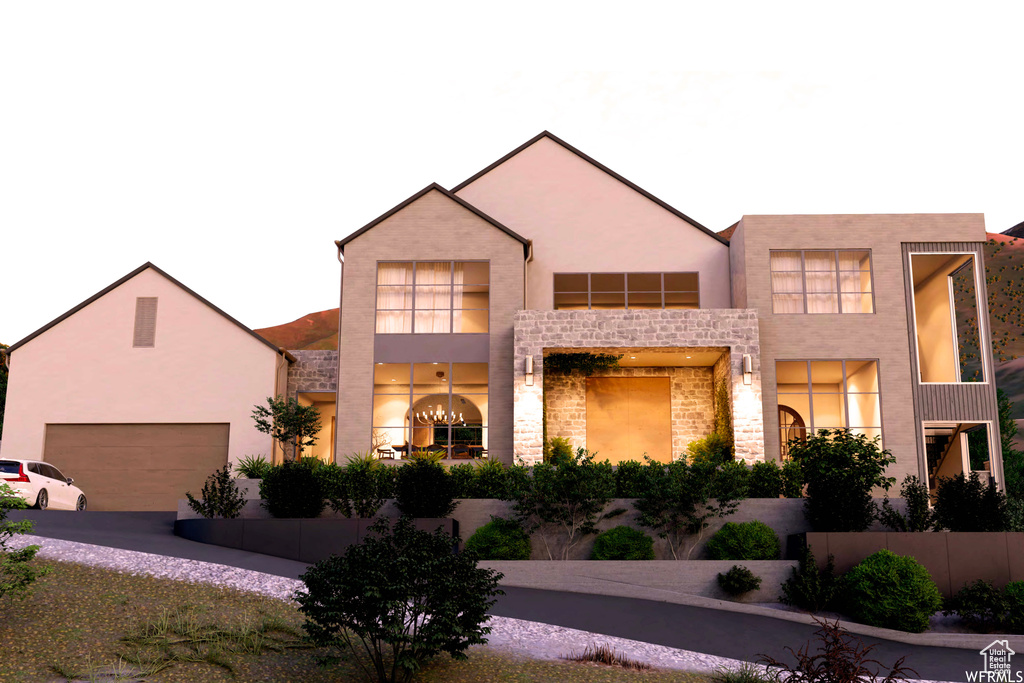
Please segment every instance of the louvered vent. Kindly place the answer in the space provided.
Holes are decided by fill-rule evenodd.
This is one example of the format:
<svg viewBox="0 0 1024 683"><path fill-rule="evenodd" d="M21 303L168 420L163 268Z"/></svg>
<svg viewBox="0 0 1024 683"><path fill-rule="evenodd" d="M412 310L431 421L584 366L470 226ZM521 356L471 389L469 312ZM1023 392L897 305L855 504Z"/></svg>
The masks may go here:
<svg viewBox="0 0 1024 683"><path fill-rule="evenodd" d="M151 348L155 346L155 335L157 304L157 297L138 297L136 301L133 347L147 347Z"/></svg>

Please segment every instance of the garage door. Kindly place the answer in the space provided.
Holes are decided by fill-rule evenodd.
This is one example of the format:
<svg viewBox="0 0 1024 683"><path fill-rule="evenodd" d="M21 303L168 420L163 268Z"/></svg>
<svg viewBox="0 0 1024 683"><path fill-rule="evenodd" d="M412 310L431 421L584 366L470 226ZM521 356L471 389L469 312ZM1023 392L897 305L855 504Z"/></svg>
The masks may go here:
<svg viewBox="0 0 1024 683"><path fill-rule="evenodd" d="M173 511L188 490L198 498L208 475L227 464L229 424L49 424L46 429L44 460L56 466L86 494L90 510Z"/></svg>

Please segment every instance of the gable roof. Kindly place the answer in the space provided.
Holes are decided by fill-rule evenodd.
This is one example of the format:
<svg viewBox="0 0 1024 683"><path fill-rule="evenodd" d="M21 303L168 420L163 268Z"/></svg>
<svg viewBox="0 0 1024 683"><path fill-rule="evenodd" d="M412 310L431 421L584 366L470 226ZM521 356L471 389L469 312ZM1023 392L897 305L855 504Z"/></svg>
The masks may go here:
<svg viewBox="0 0 1024 683"><path fill-rule="evenodd" d="M530 241L505 226L466 201L460 198L436 183L432 183L423 189L356 231L341 240L334 241L340 251L344 254L344 246L388 218L405 208L431 191L436 191L483 219L494 227L522 243L524 248L524 258L528 253Z"/></svg>
<svg viewBox="0 0 1024 683"><path fill-rule="evenodd" d="M542 139L547 138L599 169L669 212L722 243L728 246L728 240L689 217L673 207L564 141L547 131L541 133L488 166L452 189L452 193L456 193L510 159Z"/></svg>
<svg viewBox="0 0 1024 683"><path fill-rule="evenodd" d="M165 272L149 261L133 271L29 335L6 349L7 355L45 332L146 270L152 269L253 337L278 353L282 353L291 363L296 359L284 349L278 347L259 335Z"/></svg>

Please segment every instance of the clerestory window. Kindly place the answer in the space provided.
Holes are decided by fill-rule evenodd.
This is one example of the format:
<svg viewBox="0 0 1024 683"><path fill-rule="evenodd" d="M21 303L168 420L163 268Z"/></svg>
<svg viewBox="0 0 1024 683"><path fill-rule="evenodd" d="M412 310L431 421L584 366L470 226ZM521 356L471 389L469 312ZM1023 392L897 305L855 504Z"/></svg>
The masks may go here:
<svg viewBox="0 0 1024 683"><path fill-rule="evenodd" d="M797 313L824 314L874 313L873 300L871 254L870 250L790 250L770 252L770 262L773 314L792 314Z"/></svg>
<svg viewBox="0 0 1024 683"><path fill-rule="evenodd" d="M554 308L558 310L574 310L597 309L613 310L632 309L699 309L699 274L694 272L636 272L632 273L554 273Z"/></svg>
<svg viewBox="0 0 1024 683"><path fill-rule="evenodd" d="M470 261L418 261L414 262L382 262L378 264L376 307L376 332L385 334L402 333L487 333L489 309L489 263Z"/></svg>

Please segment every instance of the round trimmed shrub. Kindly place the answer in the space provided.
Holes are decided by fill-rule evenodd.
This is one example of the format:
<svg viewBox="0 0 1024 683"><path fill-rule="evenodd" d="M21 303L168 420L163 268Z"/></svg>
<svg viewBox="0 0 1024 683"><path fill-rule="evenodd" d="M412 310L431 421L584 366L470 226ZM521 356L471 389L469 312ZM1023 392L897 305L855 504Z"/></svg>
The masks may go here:
<svg viewBox="0 0 1024 683"><path fill-rule="evenodd" d="M481 560L529 560L532 552L531 542L529 536L521 526L515 521L492 516L491 521L477 529L465 544L465 550L477 554Z"/></svg>
<svg viewBox="0 0 1024 683"><path fill-rule="evenodd" d="M641 531L621 525L601 533L596 537L590 560L654 560L653 539Z"/></svg>
<svg viewBox="0 0 1024 683"><path fill-rule="evenodd" d="M306 462L298 462L286 462L279 466L271 468L264 476L259 487L263 505L274 518L317 518L325 508L325 494L322 480L316 471L316 467Z"/></svg>
<svg viewBox="0 0 1024 683"><path fill-rule="evenodd" d="M734 565L727 573L718 573L717 578L718 585L728 594L734 596L738 596L760 588L762 580L747 568L742 566Z"/></svg>
<svg viewBox="0 0 1024 683"><path fill-rule="evenodd" d="M867 558L850 570L843 578L843 600L846 612L857 621L870 625L918 633L928 629L929 619L943 605L940 593L927 570L913 558L901 556L887 550L881 550Z"/></svg>
<svg viewBox="0 0 1024 683"><path fill-rule="evenodd" d="M762 560L778 560L781 553L780 539L770 527L759 520L740 523L727 522L707 543L707 553L710 559L719 560L741 560L745 561Z"/></svg>

